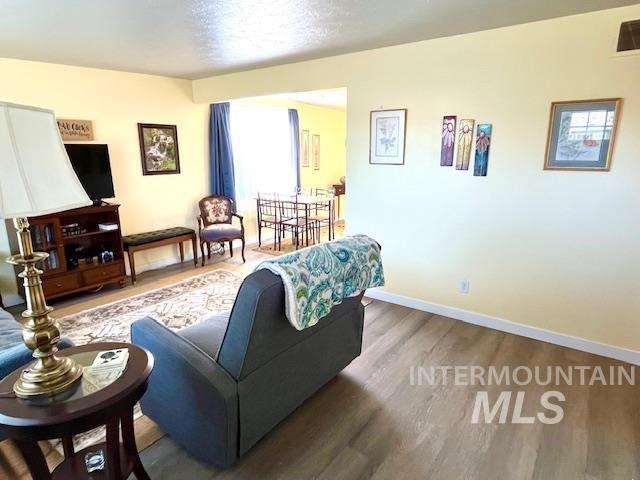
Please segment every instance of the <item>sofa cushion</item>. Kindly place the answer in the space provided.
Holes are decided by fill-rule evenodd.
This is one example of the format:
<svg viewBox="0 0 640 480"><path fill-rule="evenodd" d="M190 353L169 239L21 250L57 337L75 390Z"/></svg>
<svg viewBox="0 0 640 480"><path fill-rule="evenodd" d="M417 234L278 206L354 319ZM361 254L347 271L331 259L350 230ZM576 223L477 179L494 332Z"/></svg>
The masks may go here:
<svg viewBox="0 0 640 480"><path fill-rule="evenodd" d="M207 354L212 358L216 358L224 337L231 312L225 312L211 317L197 324L184 329L178 332L180 335L188 340Z"/></svg>
<svg viewBox="0 0 640 480"><path fill-rule="evenodd" d="M11 314L0 308L0 380L17 369L33 360L32 353L23 343L22 334L22 326ZM60 349L68 348L75 345L69 339L61 337L57 347Z"/></svg>
<svg viewBox="0 0 640 480"><path fill-rule="evenodd" d="M125 247L142 245L152 243L158 241L176 237L184 235L195 234L195 230L184 227L174 227L165 229L129 235L122 237L123 243Z"/></svg>
<svg viewBox="0 0 640 480"><path fill-rule="evenodd" d="M241 238L242 234L241 227L230 224L216 224L205 227L200 233L202 241L215 242L224 239L232 239Z"/></svg>
<svg viewBox="0 0 640 480"><path fill-rule="evenodd" d="M0 308L0 350L3 350L13 345L22 343L22 327L10 313Z"/></svg>

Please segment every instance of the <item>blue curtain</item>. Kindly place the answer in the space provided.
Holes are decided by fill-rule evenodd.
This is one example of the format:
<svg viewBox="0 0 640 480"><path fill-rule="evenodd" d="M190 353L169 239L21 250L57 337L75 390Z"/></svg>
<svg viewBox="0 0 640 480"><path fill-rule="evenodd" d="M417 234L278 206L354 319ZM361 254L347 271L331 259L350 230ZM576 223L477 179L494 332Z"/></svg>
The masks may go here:
<svg viewBox="0 0 640 480"><path fill-rule="evenodd" d="M211 104L210 129L210 136L209 140L210 148L210 167L211 189L212 193L216 195L223 195L233 199L235 205L236 196L235 192L234 169L233 155L231 142L230 121L230 103L225 103Z"/></svg>
<svg viewBox="0 0 640 480"><path fill-rule="evenodd" d="M296 189L301 186L300 159L300 139L298 110L294 109L288 109L291 139L291 157L296 179Z"/></svg>

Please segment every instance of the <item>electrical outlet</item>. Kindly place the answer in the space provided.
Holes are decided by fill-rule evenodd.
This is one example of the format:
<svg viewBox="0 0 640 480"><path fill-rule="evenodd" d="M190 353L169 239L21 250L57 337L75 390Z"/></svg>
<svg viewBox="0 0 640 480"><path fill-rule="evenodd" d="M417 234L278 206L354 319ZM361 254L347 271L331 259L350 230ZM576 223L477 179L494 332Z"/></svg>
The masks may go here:
<svg viewBox="0 0 640 480"><path fill-rule="evenodd" d="M459 292L463 294L469 294L470 284L469 280L465 279L464 279L460 281L459 288Z"/></svg>

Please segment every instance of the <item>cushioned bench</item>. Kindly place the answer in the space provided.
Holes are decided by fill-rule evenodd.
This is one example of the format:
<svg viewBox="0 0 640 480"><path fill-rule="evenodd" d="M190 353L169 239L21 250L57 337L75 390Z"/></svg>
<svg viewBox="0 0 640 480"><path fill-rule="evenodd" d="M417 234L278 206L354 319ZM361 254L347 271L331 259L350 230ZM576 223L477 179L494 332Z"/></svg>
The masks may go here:
<svg viewBox="0 0 640 480"><path fill-rule="evenodd" d="M177 243L179 247L181 261L184 262L184 249L183 242L190 240L192 242L194 267L197 266L197 243L195 230L184 227L174 227L165 229L124 236L123 241L124 250L127 251L131 273L132 284L136 282L134 253L140 251Z"/></svg>

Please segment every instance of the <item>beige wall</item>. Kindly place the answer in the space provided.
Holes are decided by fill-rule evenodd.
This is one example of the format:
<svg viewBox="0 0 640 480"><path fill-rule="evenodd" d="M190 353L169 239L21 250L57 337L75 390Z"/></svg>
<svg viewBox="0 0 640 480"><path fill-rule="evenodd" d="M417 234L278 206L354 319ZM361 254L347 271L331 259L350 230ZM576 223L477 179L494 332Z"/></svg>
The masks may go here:
<svg viewBox="0 0 640 480"><path fill-rule="evenodd" d="M293 91L348 87L347 175L349 187L347 232L366 232L382 243L388 292L460 308L603 343L640 350L640 230L638 219L640 192L640 56L614 56L615 42L620 22L640 17L640 5L376 50L194 81L195 101L204 102ZM550 104L553 100L624 97L612 168L610 173L542 171ZM439 166L439 130L445 113L493 124L493 145L486 179ZM369 111L381 108L409 108L405 166L372 166L368 164ZM457 293L461 279L470 279L470 294Z"/></svg>
<svg viewBox="0 0 640 480"><path fill-rule="evenodd" d="M58 117L93 120L97 142L109 144L116 197L114 201L121 204L121 219L124 234L180 225L195 227L196 201L208 192L207 142L208 106L193 104L191 81L161 77L7 59L0 59L0 98L5 101L35 105L54 109ZM175 124L178 130L181 170L180 175L142 176L137 127L137 122ZM174 261L176 251L168 247L136 254L136 262L138 270L145 270L145 264L156 265ZM0 262L0 288L9 294L15 292L13 269ZM0 229L0 254L4 257L7 252L6 236Z"/></svg>

